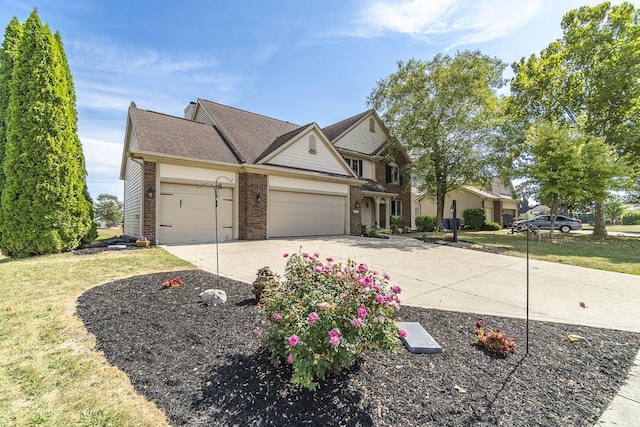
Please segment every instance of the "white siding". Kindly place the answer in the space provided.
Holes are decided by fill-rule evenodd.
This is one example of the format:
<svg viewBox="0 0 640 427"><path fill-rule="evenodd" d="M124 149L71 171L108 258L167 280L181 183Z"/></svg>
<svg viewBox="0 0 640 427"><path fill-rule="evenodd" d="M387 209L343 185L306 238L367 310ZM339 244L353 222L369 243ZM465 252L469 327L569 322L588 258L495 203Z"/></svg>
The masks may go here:
<svg viewBox="0 0 640 427"><path fill-rule="evenodd" d="M316 154L311 154L309 148L309 142L310 132L305 133L299 137L274 156L265 159L265 163L281 166L325 172L344 175L349 173L347 166L342 164L341 159L337 158L334 150L328 146L324 138L319 135L314 129L313 133L316 139Z"/></svg>
<svg viewBox="0 0 640 427"><path fill-rule="evenodd" d="M213 120L202 106L199 106L197 113L194 119L197 122L212 125L214 124Z"/></svg>
<svg viewBox="0 0 640 427"><path fill-rule="evenodd" d="M158 173L161 180L185 181L198 182L202 183L206 182L211 183L215 183L216 179L221 176L227 177L234 185L237 181L235 172L225 171L213 169L209 169L162 163L157 165L159 169ZM221 178L218 182L224 183L226 186L230 182Z"/></svg>
<svg viewBox="0 0 640 427"><path fill-rule="evenodd" d="M136 237L141 236L142 199L142 180L143 182L142 165L127 157L126 173L124 183L124 234L129 236Z"/></svg>
<svg viewBox="0 0 640 427"><path fill-rule="evenodd" d="M361 153L369 154L373 154L381 145L387 141L387 136L380 123L376 121L375 132L371 132L369 129L369 118L367 118L333 144L337 147Z"/></svg>
<svg viewBox="0 0 640 427"><path fill-rule="evenodd" d="M304 192L328 194L332 194L349 195L349 185L343 184L319 181L320 180L310 180L277 176L271 175L268 179L269 190L290 190Z"/></svg>
<svg viewBox="0 0 640 427"><path fill-rule="evenodd" d="M362 177L366 179L374 179L375 181L375 176L374 171L373 162L372 162L368 160L363 160L363 172Z"/></svg>

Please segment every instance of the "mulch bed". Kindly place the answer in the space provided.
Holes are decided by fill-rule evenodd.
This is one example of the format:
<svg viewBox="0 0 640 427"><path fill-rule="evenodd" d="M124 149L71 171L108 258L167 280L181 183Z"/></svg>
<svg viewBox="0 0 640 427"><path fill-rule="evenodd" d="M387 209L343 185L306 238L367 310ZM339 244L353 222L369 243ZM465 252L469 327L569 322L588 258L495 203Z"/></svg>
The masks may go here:
<svg viewBox="0 0 640 427"><path fill-rule="evenodd" d="M379 353L367 354L345 374L323 382L315 393L297 388L288 382L291 374L288 366L272 367L256 335L260 320L249 285L223 278L216 284L216 276L196 269L134 277L108 283L88 290L78 300L77 313L97 340L97 346L110 362L128 375L137 391L164 411L172 425L348 425L379 426L510 425L591 425L596 422L621 386L640 347L640 334L580 326L531 321L529 355L525 356L525 321L516 319L403 306L399 313L402 321L419 321L446 351L440 354L413 354L401 347L397 354ZM488 353L473 345L473 332L477 320L492 328L500 328L518 343L517 351L505 358ZM228 303L218 306L207 306L200 302L199 293L208 288L221 288L227 293ZM171 277L181 277L184 286L161 290L161 283ZM576 334L588 339L571 344L565 340L566 334Z"/></svg>

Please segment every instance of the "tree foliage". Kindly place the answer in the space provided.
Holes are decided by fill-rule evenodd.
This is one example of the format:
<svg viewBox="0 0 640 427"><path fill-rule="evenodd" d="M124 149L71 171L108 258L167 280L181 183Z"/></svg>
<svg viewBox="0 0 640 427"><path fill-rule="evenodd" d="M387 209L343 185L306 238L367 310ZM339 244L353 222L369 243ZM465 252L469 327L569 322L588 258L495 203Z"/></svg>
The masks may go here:
<svg viewBox="0 0 640 427"><path fill-rule="evenodd" d="M625 207L621 197L616 195L612 195L604 202L604 210L606 219L609 219L613 224L616 219L620 219L624 213Z"/></svg>
<svg viewBox="0 0 640 427"><path fill-rule="evenodd" d="M451 56L438 54L432 61L421 61L413 59L405 63L400 61L395 72L378 82L368 98L368 103L379 112L392 137L391 144L400 145L413 160L411 176L427 195L436 199L438 227L442 228L445 197L447 193L470 183L476 184L485 180L491 175L490 162L492 151L491 142L495 135L496 121L500 111L500 103L495 91L505 83L501 76L506 65L499 60L476 52L463 51Z"/></svg>
<svg viewBox="0 0 640 427"><path fill-rule="evenodd" d="M538 56L534 55L513 65L515 76L511 83L510 111L525 131L531 123L542 120L574 126L585 134L603 138L611 148L617 160L633 167L628 170L637 175L640 171L640 129L638 125L640 116L640 12L629 3L613 6L607 2L593 7L582 7L566 14L561 23L563 37L553 42ZM603 210L601 202L597 202L594 235L605 235Z"/></svg>
<svg viewBox="0 0 640 427"><path fill-rule="evenodd" d="M91 207L84 190L86 173L83 156L77 135L77 122L75 109L70 101L70 74L61 50L61 45L41 22L35 10L25 22L15 58L10 85L7 130L6 154L2 165L6 179L0 206L2 221L0 225L0 249L9 256L24 256L52 253L73 249L90 230L93 222L89 215Z"/></svg>
<svg viewBox="0 0 640 427"><path fill-rule="evenodd" d="M590 137L576 132L565 126L550 124L540 124L531 128L526 140L527 148L518 165L517 172L524 180L520 187L528 194L550 207L551 223L551 236L553 237L554 224L560 206L570 207L589 201L604 201L608 192L614 184L614 179L618 171L608 147L601 138Z"/></svg>
<svg viewBox="0 0 640 427"><path fill-rule="evenodd" d="M7 26L2 45L0 49L0 201L5 182L4 172L2 166L5 155L6 147L6 126L8 119L8 112L11 76L13 69L13 65L22 32L22 27L18 20L14 17ZM0 223L3 222L0 215Z"/></svg>
<svg viewBox="0 0 640 427"><path fill-rule="evenodd" d="M95 218L105 222L106 227L111 227L120 224L123 218L123 203L114 195L103 193L97 196L97 201L94 207Z"/></svg>

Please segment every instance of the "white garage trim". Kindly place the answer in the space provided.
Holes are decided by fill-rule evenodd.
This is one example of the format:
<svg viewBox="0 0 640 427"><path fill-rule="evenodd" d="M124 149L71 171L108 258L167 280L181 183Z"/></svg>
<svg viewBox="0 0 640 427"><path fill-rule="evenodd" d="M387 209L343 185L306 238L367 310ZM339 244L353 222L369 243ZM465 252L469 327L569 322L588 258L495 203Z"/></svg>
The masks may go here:
<svg viewBox="0 0 640 427"><path fill-rule="evenodd" d="M268 237L282 237L324 235L344 235L347 228L347 197L343 195L336 195L274 190L270 190L268 196L268 211L267 215L268 229Z"/></svg>
<svg viewBox="0 0 640 427"><path fill-rule="evenodd" d="M202 186L162 182L158 196L158 239L160 244L214 242L216 237L215 222L215 203L214 188L210 186ZM224 187L219 190L218 205L218 241L232 240L233 236L233 189Z"/></svg>

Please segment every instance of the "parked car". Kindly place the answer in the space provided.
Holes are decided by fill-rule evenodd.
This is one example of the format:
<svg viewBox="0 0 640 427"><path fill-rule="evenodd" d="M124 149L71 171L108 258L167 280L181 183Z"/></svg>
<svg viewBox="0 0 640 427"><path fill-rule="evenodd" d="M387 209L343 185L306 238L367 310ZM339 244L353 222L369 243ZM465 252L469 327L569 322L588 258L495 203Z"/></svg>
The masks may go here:
<svg viewBox="0 0 640 427"><path fill-rule="evenodd" d="M526 230L527 226L537 227L539 229L550 229L551 221L550 215L540 215L528 220L518 221L513 224L513 231L522 231ZM558 215L553 228L564 233L567 233L573 230L582 230L582 222L581 220L565 216Z"/></svg>

